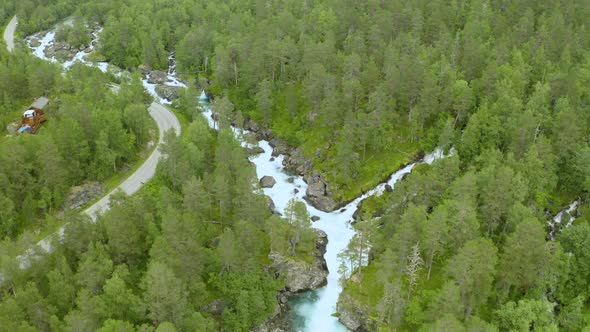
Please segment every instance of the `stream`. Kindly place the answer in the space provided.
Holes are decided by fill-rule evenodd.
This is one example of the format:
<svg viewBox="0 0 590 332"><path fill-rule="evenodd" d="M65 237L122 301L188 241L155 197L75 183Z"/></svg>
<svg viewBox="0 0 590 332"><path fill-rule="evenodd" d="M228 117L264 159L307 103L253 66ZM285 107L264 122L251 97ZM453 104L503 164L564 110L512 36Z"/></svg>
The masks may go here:
<svg viewBox="0 0 590 332"><path fill-rule="evenodd" d="M351 225L352 216L361 201L369 196L383 194L386 184L394 187L395 183L406 174L410 173L415 165L419 163L431 163L435 160L444 157L442 150L438 149L424 157L422 161L408 165L392 174L387 182L379 184L374 188L351 202L342 208L332 212L323 212L308 204L304 198L307 186L302 177L289 174L285 171L282 164L284 156L271 157L272 149L268 141L262 140L257 143L265 152L249 158L255 165L258 178L265 176L271 176L276 180L276 184L271 188L262 189L265 194L271 197L274 202L276 212L283 214L289 201L294 198L303 202L311 215L321 218L311 226L325 232L328 237L325 259L330 272L327 278L327 285L318 289L304 293L289 300L292 311L292 326L297 331L348 331L335 316L337 299L342 290L339 280L341 276L338 270L340 263L337 256L348 244L355 233ZM36 34L27 38L27 42L34 55L47 61L58 62L54 57L48 58L44 51L49 46L54 43L55 35L53 30L44 35ZM72 64L78 61L106 72L110 66L107 62L94 63L86 60L86 55L95 48L101 29L93 32L93 39L88 49L78 52L72 59L61 64L65 69L69 68ZM166 85L186 87L176 76L174 53L169 56L169 66ZM199 98L204 106L204 115L212 129L216 127L204 90ZM149 77L142 80L144 87L157 101L163 104L171 104L168 100L161 98L155 91L156 85L148 82ZM244 148L249 146L244 137L248 132L238 128L232 129ZM41 43L36 47L31 46L31 42L34 37Z"/></svg>
<svg viewBox="0 0 590 332"><path fill-rule="evenodd" d="M412 163L392 174L387 182L382 183L337 211L329 212L320 211L308 203L304 198L307 186L302 177L292 175L286 172L282 164L284 156L280 155L273 159L271 155L272 149L268 141L262 140L257 143L265 152L248 159L255 164L258 178L265 176L271 176L276 180L276 184L271 188L263 188L264 194L270 196L274 202L276 211L283 215L289 201L294 198L304 203L310 215L320 217L312 226L325 232L328 237L325 259L330 272L327 278L327 285L319 289L307 292L289 299L293 317L292 326L297 331L348 331L332 314L336 312L336 304L342 288L339 282L341 275L337 272L340 263L337 257L338 253L345 249L355 233L351 226L352 216L361 201L370 196L382 194L387 184L393 187L397 181L410 172L417 163ZM431 163L435 160L444 157L442 150L438 149L424 157L419 163ZM242 138L249 132L238 128L232 129L244 147L250 146ZM211 127L216 128L211 111L207 103L202 103L205 107L205 115ZM203 91L200 98L202 102L208 100Z"/></svg>
<svg viewBox="0 0 590 332"><path fill-rule="evenodd" d="M576 218L574 211L576 211L580 203L580 199L574 201L566 208L562 210L553 218L548 222L549 228L549 240L555 240L556 233L563 228L567 228L571 226ZM565 221L565 224L561 224Z"/></svg>

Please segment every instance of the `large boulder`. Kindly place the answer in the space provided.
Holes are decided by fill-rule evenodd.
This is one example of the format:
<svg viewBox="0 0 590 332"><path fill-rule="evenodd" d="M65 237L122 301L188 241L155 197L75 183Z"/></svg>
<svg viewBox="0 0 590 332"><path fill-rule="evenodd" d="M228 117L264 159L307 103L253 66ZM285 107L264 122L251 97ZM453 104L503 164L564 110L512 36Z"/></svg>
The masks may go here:
<svg viewBox="0 0 590 332"><path fill-rule="evenodd" d="M335 210L338 206L337 202L332 198L327 185L316 172L310 176L306 176L306 180L308 184L306 195L305 199L311 204L318 209L326 212L330 212Z"/></svg>
<svg viewBox="0 0 590 332"><path fill-rule="evenodd" d="M275 262L271 266L278 271L280 275L285 277L285 282L286 290L293 294L315 289L324 286L327 282L327 278L328 272L327 265L323 256L327 243L327 236L322 230L316 230L317 239L316 244L317 252L312 263L301 261L296 261L291 258L287 257L275 252L270 253L269 258Z"/></svg>
<svg viewBox="0 0 590 332"><path fill-rule="evenodd" d="M138 66L138 69L140 72L144 77L148 75L152 70L153 69L149 66L144 64Z"/></svg>
<svg viewBox="0 0 590 332"><path fill-rule="evenodd" d="M260 186L263 188L271 188L276 184L276 180L271 176L263 176L260 180Z"/></svg>
<svg viewBox="0 0 590 332"><path fill-rule="evenodd" d="M261 140L269 140L273 138L274 137L271 130L266 128L262 129L260 129L260 130L256 132L256 140L260 141Z"/></svg>
<svg viewBox="0 0 590 332"><path fill-rule="evenodd" d="M66 202L66 206L71 209L78 209L80 208L89 202L103 195L104 191L104 188L102 184L98 182L89 182L79 186L77 186L70 189Z"/></svg>
<svg viewBox="0 0 590 332"><path fill-rule="evenodd" d="M297 148L291 150L289 154L287 155L283 161L283 165L287 171L293 172L299 175L303 175L312 171L312 166L311 161L305 157L302 148Z"/></svg>
<svg viewBox="0 0 590 332"><path fill-rule="evenodd" d="M289 154L290 150L290 149L287 143L277 137L273 137L269 142L269 146L273 147L272 156L276 157L282 154L285 155Z"/></svg>
<svg viewBox="0 0 590 332"><path fill-rule="evenodd" d="M168 81L168 78L166 73L162 71L152 71L149 76L148 79L148 83L153 84L163 84Z"/></svg>
<svg viewBox="0 0 590 332"><path fill-rule="evenodd" d="M247 120L244 125L244 129L256 133L260 130L260 126L255 122L252 120Z"/></svg>
<svg viewBox="0 0 590 332"><path fill-rule="evenodd" d="M32 38L29 43L30 46L34 48L38 47L42 44L41 43L38 38Z"/></svg>
<svg viewBox="0 0 590 332"><path fill-rule="evenodd" d="M156 85L155 92L162 98L164 98L168 100L174 100L179 98L182 88L177 86L160 85Z"/></svg>

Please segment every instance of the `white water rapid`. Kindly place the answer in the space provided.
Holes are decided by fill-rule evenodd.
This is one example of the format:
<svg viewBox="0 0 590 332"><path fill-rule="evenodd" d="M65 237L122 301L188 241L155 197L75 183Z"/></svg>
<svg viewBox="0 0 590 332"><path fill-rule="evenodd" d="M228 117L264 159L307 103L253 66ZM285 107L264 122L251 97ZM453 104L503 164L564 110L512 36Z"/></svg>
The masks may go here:
<svg viewBox="0 0 590 332"><path fill-rule="evenodd" d="M348 330L332 315L336 310L336 304L342 288L338 281L341 276L338 272L339 262L337 256L348 244L355 233L350 223L354 212L361 201L369 196L382 194L387 183L393 187L397 181L410 172L417 163L413 163L395 172L386 183L382 183L337 211L331 212L323 212L313 207L304 200L307 185L301 176L296 176L286 173L282 165L283 154L271 160L272 149L268 141L258 141L258 146L264 149L264 153L249 158L255 165L258 178L266 175L274 177L277 182L272 188L263 188L264 194L270 196L274 202L276 211L283 214L288 202L293 198L304 202L311 216L316 216L320 218L312 226L325 232L328 237L325 259L329 270L328 281L327 285L317 290L306 293L294 300L290 301L295 317L293 324L295 331L320 331L327 332ZM93 33L93 40L88 50L77 53L72 60L66 62L63 66L67 68L77 61L96 67L105 73L108 66L107 62L93 63L86 60L86 56L96 45L99 31ZM37 57L54 62L58 61L54 58L48 58L43 51L54 42L55 32L50 32L38 40L42 43L37 47L32 47L30 43L32 38L27 38L29 46ZM165 85L187 87L176 76L174 53L169 56L169 67ZM217 128L211 110L206 102L207 98L203 90L199 98L205 108L204 114L211 128ZM144 87L157 101L163 104L170 104L170 101L158 96L155 90L156 84L148 83L149 77L142 80ZM438 149L425 157L421 162L431 164L434 160L444 157L442 150ZM250 145L242 138L248 132L237 128L232 129L244 148ZM292 177L294 181L287 181Z"/></svg>
<svg viewBox="0 0 590 332"><path fill-rule="evenodd" d="M295 316L293 326L296 331L344 331L348 330L332 314L336 312L336 304L342 288L338 282L341 275L337 272L340 263L337 257L338 253L345 249L355 233L350 223L353 214L362 200L370 196L383 194L386 184L394 186L396 182L406 174L410 173L417 163L413 163L395 172L386 183L382 183L337 211L331 212L323 212L308 204L304 199L307 186L302 177L288 174L284 169L282 163L284 156L281 155L271 160L272 148L267 140L258 141L258 146L264 149L264 153L249 158L255 165L258 178L265 176L271 176L276 179L276 184L271 188L263 188L264 194L270 196L274 202L277 212L283 214L288 202L293 198L304 202L311 216L321 217L312 226L325 232L328 237L325 259L329 270L328 281L327 285L317 290L308 293L290 302ZM421 162L431 164L434 160L444 157L442 150L438 149L427 155ZM210 108L205 102L205 115L211 127L216 128ZM241 137L248 132L237 128L232 128L244 146L249 146ZM207 97L203 92L200 99L205 101ZM294 178L290 182L288 178Z"/></svg>
<svg viewBox="0 0 590 332"><path fill-rule="evenodd" d="M576 218L573 213L577 208L580 202L581 201L577 200L571 203L568 207L561 211L553 218L549 222L550 231L549 236L550 239L553 240L555 239L557 229L561 223L565 220L565 226L566 228L571 226Z"/></svg>

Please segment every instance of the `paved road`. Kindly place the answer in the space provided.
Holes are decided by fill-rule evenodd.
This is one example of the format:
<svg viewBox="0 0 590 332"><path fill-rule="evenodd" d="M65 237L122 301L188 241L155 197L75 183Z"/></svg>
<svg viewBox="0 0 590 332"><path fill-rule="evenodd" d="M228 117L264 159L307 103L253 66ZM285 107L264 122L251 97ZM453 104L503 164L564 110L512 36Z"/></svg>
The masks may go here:
<svg viewBox="0 0 590 332"><path fill-rule="evenodd" d="M122 183L93 205L83 212L90 216L93 221L96 221L97 216L108 209L110 198L114 193L120 190L130 195L136 192L148 181L154 176L158 162L161 156L160 148L164 137L164 133L171 129L175 131L177 135L181 133L181 126L175 114L162 105L153 101L148 110L150 115L157 124L159 131L159 135L158 146L140 167L128 178ZM37 245L46 252L52 252L52 241L56 238L61 240L63 236L65 225L53 234L38 242ZM26 253L17 257L20 268L24 269L30 266L31 258L35 253L33 249L29 249Z"/></svg>
<svg viewBox="0 0 590 332"><path fill-rule="evenodd" d="M116 188L110 192L100 200L83 212L90 216L93 221L96 221L97 215L107 210L109 206L110 198L116 191L121 190L128 195L135 193L148 181L154 176L157 165L161 156L160 148L164 138L164 133L172 128L178 136L182 130L179 122L174 113L159 103L153 102L148 109L150 115L157 124L159 131L159 138L157 147L140 167L135 172ZM17 19L15 15L6 28L4 36L9 52L14 49L14 33L17 26ZM52 252L51 242L56 238L61 240L64 233L64 227L62 227L52 234L36 244L45 251ZM35 256L35 252L32 248L27 250L24 254L17 257L17 261L22 269L29 267L31 262L31 258ZM41 96L31 105L42 109L48 102L47 98ZM0 271L0 285L5 278Z"/></svg>
<svg viewBox="0 0 590 332"><path fill-rule="evenodd" d="M9 23L6 28L4 32L4 40L7 45L8 51L12 52L14 48L14 35L17 25L18 21L16 16L14 16Z"/></svg>
<svg viewBox="0 0 590 332"><path fill-rule="evenodd" d="M155 173L157 164L161 155L159 148L153 151L152 153L140 168L128 178L123 183L85 211L94 221L96 217L96 214L108 209L109 200L111 195L119 189L123 190L126 194L131 195L140 189L145 182L152 178ZM160 104L154 102L150 105L149 110L150 114L157 124L159 129L159 138L158 145L162 145L164 133L170 129L174 129L178 135L181 129L179 121L173 113Z"/></svg>

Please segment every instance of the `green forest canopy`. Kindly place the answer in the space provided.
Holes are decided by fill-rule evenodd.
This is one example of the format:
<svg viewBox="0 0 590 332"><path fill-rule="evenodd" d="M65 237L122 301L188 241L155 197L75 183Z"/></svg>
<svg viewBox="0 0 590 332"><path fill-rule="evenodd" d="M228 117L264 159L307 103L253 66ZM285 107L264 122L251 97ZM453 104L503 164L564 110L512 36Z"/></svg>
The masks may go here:
<svg viewBox="0 0 590 332"><path fill-rule="evenodd" d="M143 63L157 69L165 68L168 54L175 50L180 74L200 80L212 79L211 93L229 98L237 111L262 123L294 146L302 146L316 168L328 178L339 199L348 199L367 189L422 151L439 146L456 148L455 156L418 169L380 202L385 216L360 230L373 249L374 260L362 272L361 283L347 282L341 306L363 307L370 329L435 330L485 329L490 330L581 330L588 322L590 243L586 201L590 187L589 111L590 51L586 20L590 13L590 3L565 1L343 1L149 1L129 0L124 3L84 1L3 2L1 15L6 21L15 11L22 20L19 29L24 34L47 28L70 13L104 25L100 52L113 64L132 69ZM551 241L547 239L546 221L563 206L578 197L582 202L576 222ZM3 94L13 110L20 100L34 96L8 85L0 91L16 91ZM167 268L143 257L140 279L147 280L151 270ZM46 281L37 281L41 299L47 297ZM178 179L168 178L169 191L179 192ZM23 80L21 72L4 70L11 80ZM164 212L157 212L154 223L162 229ZM131 324L144 324L147 316L138 316ZM142 288L133 291L145 298L149 292ZM171 266L172 273L161 273L183 280ZM106 241L104 231L91 235ZM103 314L98 322L117 319ZM55 316L62 320L71 306ZM423 268L407 269L409 261ZM77 271L73 261L69 258L70 269Z"/></svg>

